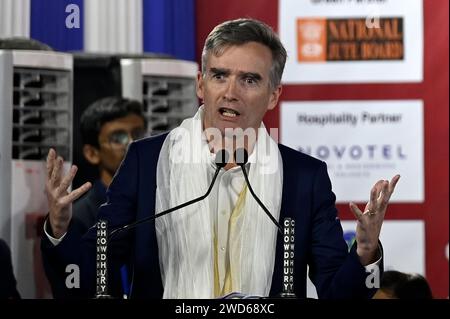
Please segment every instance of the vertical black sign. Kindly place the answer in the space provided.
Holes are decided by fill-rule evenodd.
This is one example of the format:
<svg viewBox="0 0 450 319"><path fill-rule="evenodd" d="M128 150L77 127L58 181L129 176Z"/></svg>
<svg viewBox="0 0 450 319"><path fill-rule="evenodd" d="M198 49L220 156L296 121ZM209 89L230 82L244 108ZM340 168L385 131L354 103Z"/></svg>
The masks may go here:
<svg viewBox="0 0 450 319"><path fill-rule="evenodd" d="M294 247L295 227L295 221L291 218L285 218L283 224L283 285L282 290L281 297L286 298L295 298L294 287Z"/></svg>
<svg viewBox="0 0 450 319"><path fill-rule="evenodd" d="M99 220L97 223L97 231L96 254L96 281L97 279L96 288L96 298L109 298L108 291L107 266L107 253L108 231L108 222L105 220Z"/></svg>

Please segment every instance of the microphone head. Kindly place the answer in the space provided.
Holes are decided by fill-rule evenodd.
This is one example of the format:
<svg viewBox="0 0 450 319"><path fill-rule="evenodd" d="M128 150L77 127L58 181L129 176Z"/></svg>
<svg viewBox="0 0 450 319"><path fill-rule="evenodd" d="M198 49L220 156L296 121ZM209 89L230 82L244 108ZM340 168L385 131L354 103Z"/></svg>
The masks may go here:
<svg viewBox="0 0 450 319"><path fill-rule="evenodd" d="M246 164L248 160L248 153L246 149L244 148L239 148L235 150L234 154L234 158L237 165L242 166Z"/></svg>
<svg viewBox="0 0 450 319"><path fill-rule="evenodd" d="M229 153L224 148L216 153L215 162L216 166L220 168L221 168L225 167L229 160Z"/></svg>

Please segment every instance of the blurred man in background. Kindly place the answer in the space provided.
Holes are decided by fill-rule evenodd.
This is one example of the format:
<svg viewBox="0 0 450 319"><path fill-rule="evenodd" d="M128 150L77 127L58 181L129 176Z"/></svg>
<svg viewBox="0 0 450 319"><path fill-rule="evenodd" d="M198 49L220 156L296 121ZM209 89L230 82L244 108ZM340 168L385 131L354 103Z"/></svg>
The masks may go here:
<svg viewBox="0 0 450 319"><path fill-rule="evenodd" d="M91 164L98 167L99 173L99 179L93 182L93 187L89 193L74 204L74 214L83 224L85 231L95 223L98 207L106 201L106 189L110 184L114 175L125 155L128 145L134 140L140 139L145 136L147 127L146 120L143 114L141 102L117 97L108 97L99 100L90 105L83 113L81 117L80 126L83 148L83 154L85 159Z"/></svg>

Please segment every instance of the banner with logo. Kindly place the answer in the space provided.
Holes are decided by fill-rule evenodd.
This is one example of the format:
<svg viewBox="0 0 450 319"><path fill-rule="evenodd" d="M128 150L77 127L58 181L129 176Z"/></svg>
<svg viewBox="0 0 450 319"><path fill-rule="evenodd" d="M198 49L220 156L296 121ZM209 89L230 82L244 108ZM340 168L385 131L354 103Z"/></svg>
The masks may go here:
<svg viewBox="0 0 450 319"><path fill-rule="evenodd" d="M422 0L349 1L291 0L280 0L279 15L279 35L289 54L283 78L283 83L290 84L310 83L387 82L421 82L423 78L423 19Z"/></svg>
<svg viewBox="0 0 450 319"><path fill-rule="evenodd" d="M282 102L280 108L281 143L326 162L333 187L338 202L364 202L368 200L371 187L380 179L390 179L396 174L401 174L401 180L390 202L424 202L423 103L419 100L368 100L366 101L342 101Z"/></svg>

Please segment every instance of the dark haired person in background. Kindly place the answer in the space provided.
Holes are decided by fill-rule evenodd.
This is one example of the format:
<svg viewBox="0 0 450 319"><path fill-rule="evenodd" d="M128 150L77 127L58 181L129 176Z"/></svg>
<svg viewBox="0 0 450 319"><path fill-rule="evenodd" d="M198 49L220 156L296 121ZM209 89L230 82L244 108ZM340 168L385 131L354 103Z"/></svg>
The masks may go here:
<svg viewBox="0 0 450 319"><path fill-rule="evenodd" d="M410 274L397 271L386 271L383 275L381 281L380 288L373 297L373 299L431 299L433 298L431 289L428 283L424 277L418 274Z"/></svg>
<svg viewBox="0 0 450 319"><path fill-rule="evenodd" d="M93 183L93 189L88 194L76 202L73 207L74 213L83 223L87 230L95 223L98 207L106 201L106 189L110 184L114 175L125 155L128 145L133 141L144 137L146 133L147 122L144 116L141 103L137 101L116 97L107 97L97 101L92 104L83 112L80 122L80 126L84 158L91 164L98 167L99 173L99 179Z"/></svg>
<svg viewBox="0 0 450 319"><path fill-rule="evenodd" d="M147 122L144 116L141 103L137 101L118 97L107 97L98 100L91 104L83 113L80 120L80 128L83 146L83 156L91 164L98 167L99 173L99 179L93 182L92 188L81 198L73 204L73 217L71 223L71 227L78 236L84 235L90 227L94 225L100 205L106 202L106 191L126 152L128 146L132 141L143 137L146 133ZM46 274L51 284L54 298L66 298L74 295L68 293L65 283L50 260L44 250L43 257ZM46 231L55 249L62 239L52 238L51 228L46 225Z"/></svg>
<svg viewBox="0 0 450 319"><path fill-rule="evenodd" d="M4 240L0 239L0 299L19 299L20 297L16 287L16 280L13 271L13 269L10 250L8 246Z"/></svg>

